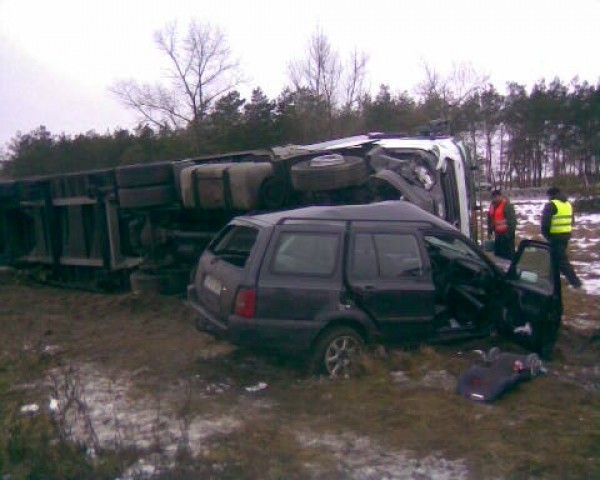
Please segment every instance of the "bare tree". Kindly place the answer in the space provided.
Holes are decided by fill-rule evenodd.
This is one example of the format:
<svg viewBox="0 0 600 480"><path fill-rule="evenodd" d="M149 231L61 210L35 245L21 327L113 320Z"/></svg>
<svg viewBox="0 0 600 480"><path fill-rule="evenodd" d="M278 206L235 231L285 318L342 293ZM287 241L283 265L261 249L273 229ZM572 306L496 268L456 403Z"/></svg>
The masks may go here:
<svg viewBox="0 0 600 480"><path fill-rule="evenodd" d="M351 53L344 74L344 97L342 101L342 107L346 110L351 110L357 106L365 91L366 69L368 61L368 57L365 53L359 52L355 48Z"/></svg>
<svg viewBox="0 0 600 480"><path fill-rule="evenodd" d="M478 73L471 63L454 63L449 74L445 76L431 66L425 63L424 65L425 75L425 79L416 87L416 93L426 102L432 102L437 105L439 115L445 120L452 121L454 112L467 101L473 97L476 93L486 86L489 76Z"/></svg>
<svg viewBox="0 0 600 480"><path fill-rule="evenodd" d="M345 108L350 108L358 102L364 92L364 84L368 57L354 49L346 65L341 61L339 53L333 49L325 33L319 27L308 42L308 50L305 57L289 63L288 68L289 78L293 88L297 91L307 90L323 100L329 120L329 128L331 129L335 110L341 105Z"/></svg>
<svg viewBox="0 0 600 480"><path fill-rule="evenodd" d="M289 73L290 79L295 89L307 88L316 94L323 97L328 104L333 105L336 96L338 91L341 72L341 64L338 53L332 49L331 45L327 37L321 29L318 29L309 41L307 55L304 59L293 61L289 64Z"/></svg>
<svg viewBox="0 0 600 480"><path fill-rule="evenodd" d="M169 82L155 84L139 83L133 80L120 80L110 88L125 106L138 112L144 121L162 129L173 129L200 125L204 119L211 106L219 97L235 88L241 81L238 61L233 58L225 34L219 28L192 20L189 25L187 32L181 35L175 23L167 24L163 30L156 32L154 38L159 50L167 56L169 64L164 78Z"/></svg>

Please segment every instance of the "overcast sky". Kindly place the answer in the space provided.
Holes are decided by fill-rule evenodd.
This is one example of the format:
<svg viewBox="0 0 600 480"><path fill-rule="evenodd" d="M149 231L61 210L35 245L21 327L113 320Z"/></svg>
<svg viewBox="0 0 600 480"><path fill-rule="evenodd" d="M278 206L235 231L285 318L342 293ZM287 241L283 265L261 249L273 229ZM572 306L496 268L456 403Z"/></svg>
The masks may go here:
<svg viewBox="0 0 600 480"><path fill-rule="evenodd" d="M107 88L116 80L130 78L143 82L160 80L164 63L153 41L153 33L174 19L184 28L191 17L218 26L226 32L233 53L240 59L243 71L249 81L243 92L246 96L252 87L260 86L270 98L276 97L287 82L287 62L303 56L310 36L320 27L335 48L344 56L355 48L369 55L369 83L374 93L383 82L396 91L407 90L412 93L415 85L423 79L425 62L444 74L449 72L453 63L470 62L479 72L487 74L502 93L507 81L515 81L530 86L540 78L552 79L557 76L567 83L575 76L595 84L600 79L600 0L540 1L482 0L393 0L389 1L317 0L195 0L144 1L122 0L0 0L0 148L19 131L27 132L43 124L53 133L84 133L92 129L100 133L135 126L136 117L118 104Z"/></svg>

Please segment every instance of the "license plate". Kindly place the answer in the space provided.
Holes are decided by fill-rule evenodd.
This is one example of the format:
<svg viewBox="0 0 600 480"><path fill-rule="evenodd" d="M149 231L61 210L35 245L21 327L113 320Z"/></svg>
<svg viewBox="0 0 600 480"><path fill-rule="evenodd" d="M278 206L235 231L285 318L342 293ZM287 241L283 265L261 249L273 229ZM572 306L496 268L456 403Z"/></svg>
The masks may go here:
<svg viewBox="0 0 600 480"><path fill-rule="evenodd" d="M205 288L213 293L217 295L220 295L222 287L222 285L221 281L209 275L208 274L205 278L203 283Z"/></svg>

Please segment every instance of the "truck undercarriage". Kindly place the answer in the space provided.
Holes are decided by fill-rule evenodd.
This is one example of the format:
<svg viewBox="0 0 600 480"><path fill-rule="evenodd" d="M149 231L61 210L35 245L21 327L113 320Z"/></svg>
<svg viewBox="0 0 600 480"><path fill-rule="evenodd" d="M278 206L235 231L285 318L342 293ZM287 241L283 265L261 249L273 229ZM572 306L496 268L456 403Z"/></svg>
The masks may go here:
<svg viewBox="0 0 600 480"><path fill-rule="evenodd" d="M477 233L473 212L476 207L470 160L462 145L447 137L407 137L395 135L365 135L312 145L277 147L273 149L230 153L184 160L124 166L116 168L0 182L0 264L27 270L41 280L89 289L110 290L129 288L167 293L183 292L199 255L212 236L232 218L249 212L281 210L310 205L361 204L393 199L407 200L451 223L468 236L475 238Z"/></svg>

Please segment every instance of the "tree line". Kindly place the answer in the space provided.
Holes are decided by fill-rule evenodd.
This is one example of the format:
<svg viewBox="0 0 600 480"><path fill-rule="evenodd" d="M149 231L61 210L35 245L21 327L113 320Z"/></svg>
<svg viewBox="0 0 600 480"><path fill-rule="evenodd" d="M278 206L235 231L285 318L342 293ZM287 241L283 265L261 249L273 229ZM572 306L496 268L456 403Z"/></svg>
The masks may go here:
<svg viewBox="0 0 600 480"><path fill-rule="evenodd" d="M381 85L374 96L365 90L368 55L355 50L344 57L333 48L324 32L318 29L308 41L305 57L289 61L288 83L276 98L268 98L260 87L255 87L248 99L239 92L244 77L222 31L214 26L193 21L183 33L174 23L155 34L156 44L169 63L168 76L161 83L147 84L121 79L110 88L124 106L137 112L140 122L134 130L120 129L100 135L94 131L75 135L53 134L42 126L28 133L18 133L9 143L1 174L14 178L113 167L119 165L176 159L223 152L267 148L275 145L310 143L373 131L415 133L424 124L441 120L449 133L466 141L481 163L486 180L497 186L541 186L548 177L578 176L586 183L600 180L600 85L574 79L568 83L556 78L548 84L542 78L528 91L524 85L510 83L502 94L470 65L455 65L449 74L443 76L431 66L424 66L424 79L411 92L393 92L389 85Z"/></svg>

